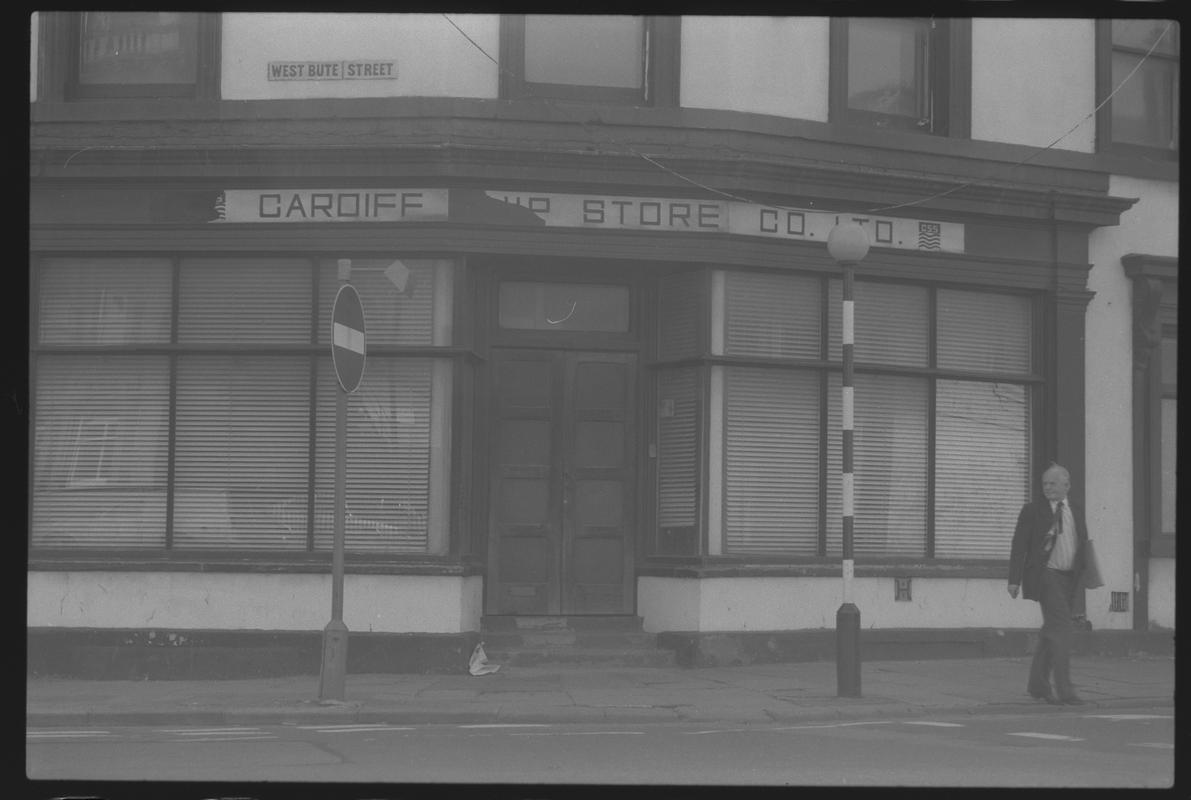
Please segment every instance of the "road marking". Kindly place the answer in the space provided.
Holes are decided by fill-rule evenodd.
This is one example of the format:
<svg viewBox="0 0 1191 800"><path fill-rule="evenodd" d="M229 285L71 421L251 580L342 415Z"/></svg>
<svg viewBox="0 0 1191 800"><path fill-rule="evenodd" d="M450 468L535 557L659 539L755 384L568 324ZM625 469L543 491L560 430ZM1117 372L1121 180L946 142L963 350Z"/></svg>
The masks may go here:
<svg viewBox="0 0 1191 800"><path fill-rule="evenodd" d="M1034 732L1015 732L1007 734L1008 735L1035 738L1051 740L1068 741L1085 741L1081 738L1068 736L1064 735Z"/></svg>
<svg viewBox="0 0 1191 800"><path fill-rule="evenodd" d="M525 733L513 733L512 736L574 736L597 735L644 735L644 731L579 731L575 732Z"/></svg>
<svg viewBox="0 0 1191 800"><path fill-rule="evenodd" d="M812 729L867 725L877 725L890 724L891 721L862 721L858 722L849 722L818 725L789 726L773 728L773 730L791 730Z"/></svg>
<svg viewBox="0 0 1191 800"><path fill-rule="evenodd" d="M684 735L700 735L726 733L739 732L746 732L757 729L737 728L732 729L721 729L683 732Z"/></svg>
<svg viewBox="0 0 1191 800"><path fill-rule="evenodd" d="M157 729L157 733L171 733L185 735L224 734L224 733L231 734L251 732L260 732L260 729L255 727L229 727L225 728L196 728L174 729Z"/></svg>
<svg viewBox="0 0 1191 800"><path fill-rule="evenodd" d="M1088 715L1083 715L1087 718L1095 718L1117 720L1136 720L1159 719L1173 719L1173 715L1151 714L1092 714Z"/></svg>
<svg viewBox="0 0 1191 800"><path fill-rule="evenodd" d="M43 730L45 731L26 731L27 737L44 737L49 738L80 737L99 737L112 735L110 731L101 730L97 731L93 730L81 731Z"/></svg>
<svg viewBox="0 0 1191 800"><path fill-rule="evenodd" d="M415 727L403 726L391 726L380 724L361 724L357 725L332 725L320 726L316 725L302 726L296 726L304 730L313 730L325 733L341 733L364 732L393 731L406 731L415 730Z"/></svg>
<svg viewBox="0 0 1191 800"><path fill-rule="evenodd" d="M1162 749L1173 749L1174 747L1173 743L1149 742L1145 742L1143 743L1128 743L1129 746L1144 747Z"/></svg>
<svg viewBox="0 0 1191 800"><path fill-rule="evenodd" d="M932 721L905 721L904 724L911 725L942 727L964 727L964 724L946 722Z"/></svg>
<svg viewBox="0 0 1191 800"><path fill-rule="evenodd" d="M273 734L263 733L258 735L232 736L224 736L204 737L181 740L188 743L199 742L223 742L253 740L272 739L277 740Z"/></svg>
<svg viewBox="0 0 1191 800"><path fill-rule="evenodd" d="M503 724L495 723L493 724L476 724L458 725L457 728L468 729L483 729L506 728L541 728L550 727L550 724L537 724L527 723L519 724L511 723Z"/></svg>

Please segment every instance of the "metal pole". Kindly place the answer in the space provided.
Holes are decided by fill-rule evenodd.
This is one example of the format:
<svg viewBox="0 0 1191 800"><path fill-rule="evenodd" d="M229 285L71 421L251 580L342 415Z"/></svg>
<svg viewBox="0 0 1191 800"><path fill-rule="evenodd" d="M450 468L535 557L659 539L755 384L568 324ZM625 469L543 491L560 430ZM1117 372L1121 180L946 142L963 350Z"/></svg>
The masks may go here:
<svg viewBox="0 0 1191 800"><path fill-rule="evenodd" d="M332 617L324 630L319 692L319 700L345 700L345 688L348 630L343 620L344 548L346 501L346 438L348 403L348 393L339 385L336 391L334 505L332 569ZM339 278L342 284L349 283L351 261L339 260Z"/></svg>
<svg viewBox="0 0 1191 800"><path fill-rule="evenodd" d="M853 292L854 262L842 261L841 265L843 273L842 302L842 361L843 365L841 399L842 425L842 578L843 600L837 612L836 628L837 638L837 696L857 697L861 696L859 643L860 611L852 601L854 500L853 451L854 403L853 376L854 334L854 313Z"/></svg>

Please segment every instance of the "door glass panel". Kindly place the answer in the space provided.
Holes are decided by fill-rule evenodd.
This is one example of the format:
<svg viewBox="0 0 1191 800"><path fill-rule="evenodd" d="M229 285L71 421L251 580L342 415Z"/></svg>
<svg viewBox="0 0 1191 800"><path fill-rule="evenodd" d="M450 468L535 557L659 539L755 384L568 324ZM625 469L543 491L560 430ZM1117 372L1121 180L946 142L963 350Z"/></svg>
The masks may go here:
<svg viewBox="0 0 1191 800"><path fill-rule="evenodd" d="M576 467L620 467L624 459L623 423L615 422L580 421L576 423L573 460Z"/></svg>
<svg viewBox="0 0 1191 800"><path fill-rule="evenodd" d="M578 481L575 492L576 513L581 525L588 526L620 526L623 520L622 485L621 481Z"/></svg>
<svg viewBox="0 0 1191 800"><path fill-rule="evenodd" d="M505 465L521 465L550 466L550 425L548 421L528 420L507 420L501 423L497 459L497 463Z"/></svg>
<svg viewBox="0 0 1191 800"><path fill-rule="evenodd" d="M500 520L505 523L518 524L543 524L547 522L549 490L548 481L544 479L524 479L506 478L501 481L499 506Z"/></svg>
<svg viewBox="0 0 1191 800"><path fill-rule="evenodd" d="M625 378L624 367L617 364L586 363L577 366L573 394L576 408L584 410L601 409L622 409L625 403Z"/></svg>
<svg viewBox="0 0 1191 800"><path fill-rule="evenodd" d="M629 287L625 286L531 282L502 282L499 289L499 326L506 329L601 332L627 332L629 328Z"/></svg>

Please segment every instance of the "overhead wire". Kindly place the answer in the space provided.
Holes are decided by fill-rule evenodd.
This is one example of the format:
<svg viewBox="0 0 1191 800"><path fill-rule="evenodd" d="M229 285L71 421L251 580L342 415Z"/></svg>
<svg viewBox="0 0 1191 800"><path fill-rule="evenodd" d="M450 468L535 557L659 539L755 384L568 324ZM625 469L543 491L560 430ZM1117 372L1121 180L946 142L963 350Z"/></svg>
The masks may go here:
<svg viewBox="0 0 1191 800"><path fill-rule="evenodd" d="M999 178L1024 165L1053 148L1099 112L1136 73L1152 54L1170 30L1174 23L1170 21L1133 68L1093 109L1070 128L1045 146L1036 149L1026 157L1005 167L998 168ZM684 182L713 194L729 199L756 205L756 200L745 197L710 186L660 162L629 144L614 139L604 139L604 143L642 159L656 168ZM988 176L984 178L974 179L933 194L906 202L860 210L832 210L817 208L812 210L822 213L875 213L891 211L927 203L977 185L986 185L996 180L997 176ZM443 18L449 23L474 47L497 66L501 73L512 76L512 73L453 21L448 14L442 13ZM574 119L577 123L591 134L596 135L589 122L582 119ZM808 209L797 209L767 202L768 207L784 210L803 211ZM547 105L563 113L563 109L546 98L537 98Z"/></svg>

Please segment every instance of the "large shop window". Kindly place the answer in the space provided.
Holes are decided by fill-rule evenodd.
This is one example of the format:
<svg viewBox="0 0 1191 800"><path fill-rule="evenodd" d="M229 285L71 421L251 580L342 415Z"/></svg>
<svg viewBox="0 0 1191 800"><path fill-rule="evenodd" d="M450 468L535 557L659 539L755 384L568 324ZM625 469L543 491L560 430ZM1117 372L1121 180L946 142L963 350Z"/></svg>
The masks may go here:
<svg viewBox="0 0 1191 800"><path fill-rule="evenodd" d="M52 65L51 77L60 69L65 79L63 89L68 99L120 98L213 97L217 94L219 23L217 14L166 11L154 12L116 12L44 13L48 51L65 54L64 63Z"/></svg>
<svg viewBox="0 0 1191 800"><path fill-rule="evenodd" d="M550 15L533 14L502 16L501 54L501 96L508 100L535 98L590 101L632 105L676 105L679 19L620 15Z"/></svg>
<svg viewBox="0 0 1191 800"><path fill-rule="evenodd" d="M888 557L1005 559L1018 509L1031 495L1034 301L1026 296L858 280L855 286L855 545L857 554ZM679 509L693 509L700 491L707 491L707 554L767 557L838 556L842 548L840 366L840 281L787 274L712 272L708 284L706 367L690 366L689 348L659 348L659 526L662 533L680 521ZM681 302L676 280L661 285L660 343L680 340L677 330L691 330L679 308L700 308L696 301ZM683 417L679 409L695 408L706 395L706 447L697 451L699 423L693 412Z"/></svg>
<svg viewBox="0 0 1191 800"><path fill-rule="evenodd" d="M45 259L37 271L32 546L38 548L304 552L330 550L333 523L335 380L329 354L329 308L338 284L336 261L231 258L167 259ZM451 344L452 270L451 262L404 260L411 274L401 290L383 276L391 260L355 260L352 278L362 297L369 324L369 360L364 380L349 404L346 543L349 553L442 553L447 546L453 364L433 349Z"/></svg>
<svg viewBox="0 0 1191 800"><path fill-rule="evenodd" d="M1179 134L1179 71L1180 25L1170 20L1130 19L1098 21L1097 100L1104 103L1097 116L1097 137L1099 150L1150 158L1177 159Z"/></svg>
<svg viewBox="0 0 1191 800"><path fill-rule="evenodd" d="M967 137L969 124L970 70L970 21L955 19L879 18L833 18L831 22L831 119L852 124L921 132L952 137Z"/></svg>

